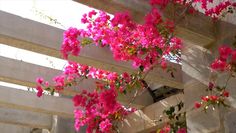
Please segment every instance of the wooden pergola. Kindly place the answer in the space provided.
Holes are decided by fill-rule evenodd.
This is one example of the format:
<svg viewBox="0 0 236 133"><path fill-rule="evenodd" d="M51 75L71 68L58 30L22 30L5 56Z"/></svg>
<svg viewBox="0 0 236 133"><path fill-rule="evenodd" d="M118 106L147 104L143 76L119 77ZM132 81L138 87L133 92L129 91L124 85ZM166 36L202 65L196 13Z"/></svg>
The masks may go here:
<svg viewBox="0 0 236 133"><path fill-rule="evenodd" d="M230 16L224 20L216 23L212 22L210 18L206 17L202 14L197 14L193 16L186 16L182 23L177 25L176 35L184 40L184 48L182 52L182 64L167 62L176 70L174 74L175 78L171 77L168 73L164 72L159 69L154 69L147 77L148 82L155 90L161 86L166 86L184 90L184 94L177 94L173 95L154 103L152 97L146 89L136 100L133 105L139 109L139 110L129 116L120 126L121 131L125 133L148 133L163 125L153 120L160 115L166 107L177 103L182 99L185 103L185 109L191 109L194 102L203 94L208 84L209 70L208 66L219 44L226 42L232 42L231 38L236 34L236 13ZM11 132L18 132L22 133L33 132L33 128L37 132L41 132L45 133L49 131L53 133L75 132L73 128L73 104L70 99L78 90L68 89L63 92L64 97L57 97L46 95L38 99L34 93L21 90L16 90L4 86L0 86L0 131ZM62 39L63 30L1 11L0 12L0 43L19 48L59 58L62 58L59 50ZM230 103L233 108L227 111L218 110L211 112L207 115L199 111L192 111L187 114L187 121L189 132L195 133L200 132L236 132L236 127L231 124L236 121L230 115L235 115L236 101L235 83L232 79L230 89L232 92ZM4 57L0 57L0 81L12 83L31 87L35 87L35 81L36 77L40 76L52 82L52 77L61 73L61 71ZM134 71L129 63L118 63L113 60L111 54L108 50L99 48L94 46L88 46L82 50L81 56L77 57L73 57L70 59L83 64L87 64L95 67L120 73L125 71L132 72ZM128 10L137 22L141 22L145 14L150 8L147 0L77 0L75 1L107 12L113 14L117 12ZM85 88L91 88L95 85L91 84L94 80L88 80L81 83L80 87ZM121 97L120 100L123 104L127 104L129 100ZM169 12L164 12L168 16Z"/></svg>

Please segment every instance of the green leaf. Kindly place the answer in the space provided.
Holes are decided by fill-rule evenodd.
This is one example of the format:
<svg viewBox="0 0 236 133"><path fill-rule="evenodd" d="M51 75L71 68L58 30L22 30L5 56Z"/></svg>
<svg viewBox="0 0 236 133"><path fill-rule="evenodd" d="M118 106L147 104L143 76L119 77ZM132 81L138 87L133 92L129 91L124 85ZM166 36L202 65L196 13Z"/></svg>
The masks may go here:
<svg viewBox="0 0 236 133"><path fill-rule="evenodd" d="M169 110L168 109L165 113L167 114L165 115L171 116L172 114L173 113Z"/></svg>
<svg viewBox="0 0 236 133"><path fill-rule="evenodd" d="M171 113L175 112L175 107L171 106L170 109Z"/></svg>
<svg viewBox="0 0 236 133"><path fill-rule="evenodd" d="M144 67L145 66L140 65L142 66L139 66L140 71L142 71L143 73Z"/></svg>
<svg viewBox="0 0 236 133"><path fill-rule="evenodd" d="M156 51L161 55L163 54L163 52L160 48L156 47Z"/></svg>
<svg viewBox="0 0 236 133"><path fill-rule="evenodd" d="M135 83L136 88L141 88L143 86L138 82Z"/></svg>
<svg viewBox="0 0 236 133"><path fill-rule="evenodd" d="M89 38L83 38L81 41L81 46L85 46L91 44L92 44L93 41Z"/></svg>
<svg viewBox="0 0 236 133"><path fill-rule="evenodd" d="M221 86L216 86L217 91L222 91L224 89L220 87Z"/></svg>
<svg viewBox="0 0 236 133"><path fill-rule="evenodd" d="M67 83L69 84L67 85L71 87L72 85L72 83Z"/></svg>
<svg viewBox="0 0 236 133"><path fill-rule="evenodd" d="M125 91L124 89L123 94L126 95L127 93L126 89Z"/></svg>
<svg viewBox="0 0 236 133"><path fill-rule="evenodd" d="M181 100L181 102L177 104L178 110L179 112L184 106L184 104Z"/></svg>
<svg viewBox="0 0 236 133"><path fill-rule="evenodd" d="M51 89L52 88L48 87L44 89L47 91L50 91Z"/></svg>
<svg viewBox="0 0 236 133"><path fill-rule="evenodd" d="M117 81L116 84L115 84L118 89L120 86L120 82Z"/></svg>
<svg viewBox="0 0 236 133"><path fill-rule="evenodd" d="M53 89L50 94L53 95L54 95L55 90Z"/></svg>

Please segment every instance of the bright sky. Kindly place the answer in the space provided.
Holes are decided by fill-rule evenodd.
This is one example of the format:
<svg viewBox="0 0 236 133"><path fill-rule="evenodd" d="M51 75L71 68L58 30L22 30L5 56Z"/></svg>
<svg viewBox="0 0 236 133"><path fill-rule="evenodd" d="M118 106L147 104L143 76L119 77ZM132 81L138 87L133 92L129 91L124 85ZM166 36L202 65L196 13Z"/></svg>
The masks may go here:
<svg viewBox="0 0 236 133"><path fill-rule="evenodd" d="M0 0L0 10L8 12L26 18L41 22L46 24L50 23L49 20L44 18L40 17L39 12L40 12L55 19L67 28L72 26L74 27L83 28L83 25L80 24L80 20L82 15L93 9L86 6L70 0ZM56 25L51 23L50 25L57 26L55 27L62 28L60 25Z"/></svg>

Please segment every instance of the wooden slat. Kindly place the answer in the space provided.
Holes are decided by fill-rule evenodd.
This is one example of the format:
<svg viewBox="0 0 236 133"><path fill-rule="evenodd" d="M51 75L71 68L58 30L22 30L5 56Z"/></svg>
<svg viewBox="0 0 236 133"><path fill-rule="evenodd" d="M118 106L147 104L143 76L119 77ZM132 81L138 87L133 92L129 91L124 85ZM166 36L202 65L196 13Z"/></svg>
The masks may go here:
<svg viewBox="0 0 236 133"><path fill-rule="evenodd" d="M138 110L131 114L119 125L119 129L121 132L125 132L134 133L141 132L145 133L150 132L159 128L165 123L163 122L167 122L167 119L164 118L162 122L158 122L160 114L161 115L163 115L163 111L168 107L178 104L181 99L183 102L183 94L178 94L169 97L165 99L148 106L140 110Z"/></svg>
<svg viewBox="0 0 236 133"><path fill-rule="evenodd" d="M0 20L0 43L1 43L28 50L56 57L61 57L59 52L60 46L62 39L63 30L43 24L13 15L0 11L0 15L1 19ZM112 55L108 49L103 48L99 48L95 46L88 46L81 51L81 56L77 57L71 59L83 64L87 64L101 69L113 71L121 73L125 71L130 72L134 72L129 63L118 63L114 61ZM157 69L155 70L147 76L147 80L157 83L165 85L176 88L183 88L182 84L181 67L179 64L171 63L170 63L176 70L175 74L177 78L171 78L170 74Z"/></svg>
<svg viewBox="0 0 236 133"><path fill-rule="evenodd" d="M4 108L0 107L0 123L4 123L8 124L19 125L33 128L50 129L51 129L52 125L52 116L47 114L31 112L22 110L18 110L14 109Z"/></svg>
<svg viewBox="0 0 236 133"><path fill-rule="evenodd" d="M108 13L113 14L117 12L128 11L130 11L130 8L126 5L121 2L119 1L121 0L101 0L97 1L89 0L75 0L75 1L88 6L101 10L108 12ZM144 13L139 10L133 10L130 12L132 16L136 16L132 18L135 19L133 20L141 22L144 19L142 19L144 15ZM128 1L129 3L129 0Z"/></svg>
<svg viewBox="0 0 236 133"><path fill-rule="evenodd" d="M36 79L37 77L41 77L46 78L44 79L51 82L49 83L52 83L52 79L55 75L56 76L63 72L61 71L49 68L27 63L13 59L2 57L0 57L0 61L1 63L0 68L1 66L0 73L0 80L3 81L18 84L23 85L29 87L36 87ZM63 91L63 94L66 95L73 95L77 92L71 89L67 89L66 91ZM81 85L81 87L87 88L84 86L82 86L86 84Z"/></svg>
<svg viewBox="0 0 236 133"><path fill-rule="evenodd" d="M25 126L15 125L3 123L0 123L0 125L1 133L30 133L32 129L32 128L27 127Z"/></svg>
<svg viewBox="0 0 236 133"><path fill-rule="evenodd" d="M33 93L21 90L14 89L9 87L1 86L0 87L0 105L1 107L17 109L35 112L40 113L44 113L54 115L58 115L64 117L73 117L73 108L74 110L73 104L71 100L66 98L56 97L45 95L40 98L39 98Z"/></svg>

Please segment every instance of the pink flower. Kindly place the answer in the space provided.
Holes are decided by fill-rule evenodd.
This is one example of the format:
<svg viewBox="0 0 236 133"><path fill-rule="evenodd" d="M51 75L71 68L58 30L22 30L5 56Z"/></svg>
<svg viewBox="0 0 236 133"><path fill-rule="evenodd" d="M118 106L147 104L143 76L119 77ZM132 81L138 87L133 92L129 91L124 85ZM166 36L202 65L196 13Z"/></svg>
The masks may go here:
<svg viewBox="0 0 236 133"><path fill-rule="evenodd" d="M232 50L230 47L224 45L220 47L219 50L220 58L222 61L226 61L230 54L231 54Z"/></svg>
<svg viewBox="0 0 236 133"><path fill-rule="evenodd" d="M98 13L94 10L93 10L88 13L88 17L91 18Z"/></svg>
<svg viewBox="0 0 236 133"><path fill-rule="evenodd" d="M110 90L106 90L102 92L101 92L100 96L100 100L99 98L101 105L102 103L105 112L111 112L111 113L115 111L116 111L116 106L120 106L119 105L116 100L117 94L117 92L113 89L108 89Z"/></svg>
<svg viewBox="0 0 236 133"><path fill-rule="evenodd" d="M75 95L73 98L74 107L75 106L79 106L82 100L82 96L80 95Z"/></svg>
<svg viewBox="0 0 236 133"><path fill-rule="evenodd" d="M160 131L160 133L168 133L172 130L171 129L170 125L167 125L163 127Z"/></svg>
<svg viewBox="0 0 236 133"><path fill-rule="evenodd" d="M182 128L178 129L177 133L187 133L187 132L186 128Z"/></svg>
<svg viewBox="0 0 236 133"><path fill-rule="evenodd" d="M44 81L46 82L44 83L45 87L49 87L49 82L48 81Z"/></svg>
<svg viewBox="0 0 236 133"><path fill-rule="evenodd" d="M196 13L196 10L195 9L190 7L188 10L188 13L192 14Z"/></svg>
<svg viewBox="0 0 236 133"><path fill-rule="evenodd" d="M109 132L111 130L112 126L112 124L109 119L105 119L107 120L102 121L99 125L100 130L103 132Z"/></svg>
<svg viewBox="0 0 236 133"><path fill-rule="evenodd" d="M75 118L82 118L83 116L83 111L79 110L80 109L75 109L74 112Z"/></svg>
<svg viewBox="0 0 236 133"><path fill-rule="evenodd" d="M126 72L125 71L122 75L122 79L123 77L124 79L128 84L131 80L130 75Z"/></svg>
<svg viewBox="0 0 236 133"><path fill-rule="evenodd" d="M72 28L72 27L70 28L64 32L63 41L62 45L61 46L61 52L66 59L68 58L68 54L71 53L73 54L71 55L77 56L79 55L80 49L81 45L80 47L80 42L77 38L80 33L80 31L76 28Z"/></svg>
<svg viewBox="0 0 236 133"><path fill-rule="evenodd" d="M36 80L37 83L41 85L43 83L44 79L40 77L39 76Z"/></svg>
<svg viewBox="0 0 236 133"><path fill-rule="evenodd" d="M228 91L224 91L223 94L224 97L229 97L229 92Z"/></svg>
<svg viewBox="0 0 236 133"><path fill-rule="evenodd" d="M171 32L173 32L175 27L175 25L173 21L169 20L168 19L165 23L165 27Z"/></svg>
<svg viewBox="0 0 236 133"><path fill-rule="evenodd" d="M162 69L166 69L167 68L167 64L165 60L163 60L162 59L161 64Z"/></svg>
<svg viewBox="0 0 236 133"><path fill-rule="evenodd" d="M209 82L208 87L211 91L212 90L214 86L215 85L211 82Z"/></svg>
<svg viewBox="0 0 236 133"><path fill-rule="evenodd" d="M63 87L65 84L64 80L65 82L65 76L64 75L60 75L53 78L53 79L56 84L56 86L61 87Z"/></svg>
<svg viewBox="0 0 236 133"><path fill-rule="evenodd" d="M80 120L79 119L75 119L74 128L77 130L75 131L79 131L81 126L80 124Z"/></svg>
<svg viewBox="0 0 236 133"><path fill-rule="evenodd" d="M162 23L162 19L160 14L157 8L153 8L150 13L148 13L145 17L145 24L149 25L154 26L160 23L161 21Z"/></svg>
<svg viewBox="0 0 236 133"><path fill-rule="evenodd" d="M197 102L195 102L195 106L193 106L197 109L201 107L201 103Z"/></svg>
<svg viewBox="0 0 236 133"><path fill-rule="evenodd" d="M229 6L233 6L233 3L232 5L231 1L228 0L220 2L219 4L213 7L209 8L207 6L208 2L205 0L200 1L202 2L202 7L205 11L205 15L207 16L211 16L212 18L216 18L216 19L221 15L222 15L223 10L226 10Z"/></svg>
<svg viewBox="0 0 236 133"><path fill-rule="evenodd" d="M82 22L84 24L89 22L87 16L87 14L84 14L81 20L81 24Z"/></svg>
<svg viewBox="0 0 236 133"><path fill-rule="evenodd" d="M228 66L227 62L217 59L211 64L211 68L214 70L218 70L222 71L226 70Z"/></svg>
<svg viewBox="0 0 236 133"><path fill-rule="evenodd" d="M166 7L169 2L169 0L150 0L150 4L154 6L155 5L161 6L162 8Z"/></svg>
<svg viewBox="0 0 236 133"><path fill-rule="evenodd" d="M171 43L173 44L172 48L174 49L172 50L177 50L182 48L183 47L182 42L182 40L180 38L174 37L171 39Z"/></svg>
<svg viewBox="0 0 236 133"><path fill-rule="evenodd" d="M115 81L118 77L117 73L113 72L114 73L110 73L107 75L107 79L111 81Z"/></svg>
<svg viewBox="0 0 236 133"><path fill-rule="evenodd" d="M216 102L217 101L219 97L215 95L211 95L210 98L211 101Z"/></svg>
<svg viewBox="0 0 236 133"><path fill-rule="evenodd" d="M120 24L126 27L127 25L128 27L132 26L131 18L128 12L118 13L120 12L116 13L115 13L114 17L111 21L112 26L114 26L114 27L119 25Z"/></svg>
<svg viewBox="0 0 236 133"><path fill-rule="evenodd" d="M208 96L204 96L200 98L203 100L201 101L208 102L209 101L209 97Z"/></svg>
<svg viewBox="0 0 236 133"><path fill-rule="evenodd" d="M37 96L40 97L41 97L43 93L43 89L39 84L36 88L37 92Z"/></svg>
<svg viewBox="0 0 236 133"><path fill-rule="evenodd" d="M78 72L78 64L75 62L71 62L71 60L65 68L64 73L64 74L68 75L77 74Z"/></svg>

